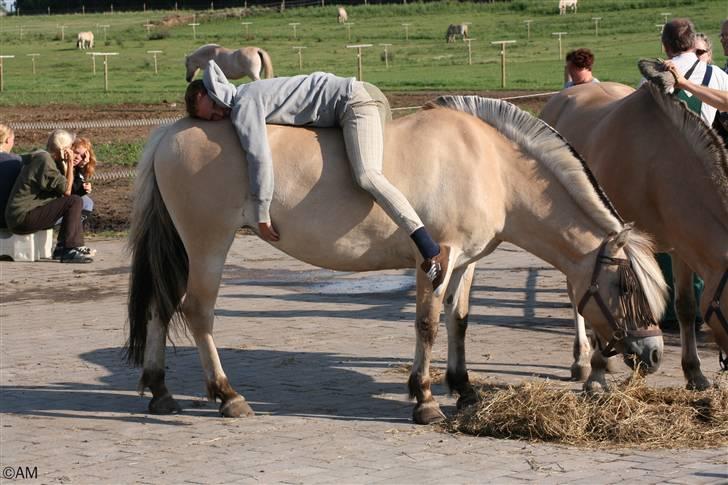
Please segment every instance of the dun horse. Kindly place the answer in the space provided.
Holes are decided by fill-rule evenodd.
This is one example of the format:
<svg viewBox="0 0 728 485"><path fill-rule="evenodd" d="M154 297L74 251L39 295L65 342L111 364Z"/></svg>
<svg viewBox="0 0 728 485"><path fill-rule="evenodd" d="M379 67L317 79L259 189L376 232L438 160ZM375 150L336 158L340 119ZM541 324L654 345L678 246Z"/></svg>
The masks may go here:
<svg viewBox="0 0 728 485"><path fill-rule="evenodd" d="M247 76L254 80L259 80L262 72L268 78L273 78L273 67L269 54L263 49L256 47L245 47L234 50L223 47L216 44L206 44L185 58L186 74L186 82L191 82L194 78L197 71L206 68L209 60L214 59L228 79L237 79Z"/></svg>
<svg viewBox="0 0 728 485"><path fill-rule="evenodd" d="M94 48L94 34L90 30L85 32L79 32L77 36L77 48L81 49Z"/></svg>
<svg viewBox="0 0 728 485"><path fill-rule="evenodd" d="M511 241L554 265L569 277L572 301L579 301L599 336L619 351L653 371L661 364L662 336L653 322L664 306L665 285L646 238L622 222L571 147L546 124L506 102L473 97L447 97L439 102L449 107L424 110L387 124L385 147L385 174L409 199L436 240L451 247L445 291L436 297L423 272L417 270L416 349L408 389L415 399L414 421L427 424L444 417L431 392L430 361L443 303L449 337L448 382L463 404L474 398L465 364L463 338L467 327L469 296L475 262L493 251L503 241ZM221 365L212 335L214 309L225 259L238 227L256 225L247 196L248 179L245 157L231 123L183 119L152 134L139 163L130 245L133 253L130 282L128 359L143 368L139 387L152 389L151 413L176 412L180 409L165 385L165 344L172 321L186 325L198 346L210 399L221 399L220 413L228 417L254 414L243 397L232 388ZM340 130L271 125L267 128L273 156L276 185L271 212L282 239L273 245L294 257L321 267L349 272L414 267L422 261L411 241L352 180Z"/></svg>
<svg viewBox="0 0 728 485"><path fill-rule="evenodd" d="M695 115L674 97L664 94L652 84L647 84L636 91L630 87L614 83L580 85L563 91L549 101L540 116L557 129L585 157L597 178L621 214L655 237L661 250L670 251L673 263L676 313L681 327L682 365L688 388L705 389L710 384L702 373L696 347L694 318L696 305L692 284L693 270L706 281L700 308L720 348L728 352L728 222L728 170L727 155L718 137ZM577 339L574 346L575 361L572 370L574 376L583 378L588 372L590 346L584 331L584 321L577 316ZM592 362L596 372L603 373L604 365L597 352ZM728 367L728 359L720 363L724 368Z"/></svg>

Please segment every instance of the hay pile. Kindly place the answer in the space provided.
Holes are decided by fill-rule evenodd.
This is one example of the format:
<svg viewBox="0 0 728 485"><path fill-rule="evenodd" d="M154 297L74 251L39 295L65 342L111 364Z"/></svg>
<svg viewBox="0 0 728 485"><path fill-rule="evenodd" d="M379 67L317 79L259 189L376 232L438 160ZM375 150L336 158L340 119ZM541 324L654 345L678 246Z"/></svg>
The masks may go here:
<svg viewBox="0 0 728 485"><path fill-rule="evenodd" d="M571 445L588 446L635 446L645 448L698 448L728 446L728 383L725 378L708 390L699 392L676 388L649 388L642 379L634 378L608 393L593 395L555 388L547 381L528 382L516 387L500 388L486 385L477 389L481 401L459 413L445 423L446 430L481 436L555 442Z"/></svg>

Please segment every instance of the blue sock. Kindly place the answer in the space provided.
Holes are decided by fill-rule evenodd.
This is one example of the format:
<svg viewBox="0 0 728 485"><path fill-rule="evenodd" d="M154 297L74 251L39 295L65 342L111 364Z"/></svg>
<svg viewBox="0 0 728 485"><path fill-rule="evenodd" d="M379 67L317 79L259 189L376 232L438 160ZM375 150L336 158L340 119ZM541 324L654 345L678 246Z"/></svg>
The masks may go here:
<svg viewBox="0 0 728 485"><path fill-rule="evenodd" d="M434 242L426 230L424 226L415 230L410 236L416 245L421 254L425 259L429 259L439 254L440 248L438 244Z"/></svg>

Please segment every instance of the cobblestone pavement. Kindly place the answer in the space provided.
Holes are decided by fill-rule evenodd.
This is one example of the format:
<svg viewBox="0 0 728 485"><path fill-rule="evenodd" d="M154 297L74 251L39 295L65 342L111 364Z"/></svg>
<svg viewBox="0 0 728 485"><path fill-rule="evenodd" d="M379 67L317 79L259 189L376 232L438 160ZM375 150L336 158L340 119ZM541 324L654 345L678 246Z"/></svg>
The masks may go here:
<svg viewBox="0 0 728 485"><path fill-rule="evenodd" d="M215 339L231 384L244 394L258 414L254 418L222 419L215 404L206 401L197 351L184 334L175 337L176 349L168 350L168 385L185 410L181 415L155 416L145 413L149 397L140 398L135 390L140 371L122 363L128 259L121 240L95 242L100 254L92 265L64 265L53 262L0 263L0 387L2 483L25 482L34 472L42 483L488 483L635 483L728 483L728 449L685 450L589 449L442 433L435 427L414 426L411 421L412 404L406 397L406 379L414 348L414 294L412 271L349 274L320 270L290 259L251 237L237 237L230 254L216 310ZM568 381L573 331L563 276L545 263L507 244L478 265L466 348L472 378L513 383L526 379L551 379L555 385L578 387ZM650 380L655 385L683 385L677 335L667 337L665 364ZM717 369L715 348L705 343L700 349L707 377L713 378ZM433 353L437 369L444 369L446 353L443 327ZM446 413L454 412L454 402L441 383L433 388Z"/></svg>

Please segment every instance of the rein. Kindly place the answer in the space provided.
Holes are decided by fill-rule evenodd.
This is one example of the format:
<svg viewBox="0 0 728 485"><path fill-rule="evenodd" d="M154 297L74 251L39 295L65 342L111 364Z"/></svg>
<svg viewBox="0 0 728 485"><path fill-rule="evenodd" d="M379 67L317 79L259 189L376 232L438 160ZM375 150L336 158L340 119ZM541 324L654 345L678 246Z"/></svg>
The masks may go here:
<svg viewBox="0 0 728 485"><path fill-rule="evenodd" d="M601 350L602 355L606 358L619 354L614 344L627 338L641 338L663 335L659 327L652 329L647 328L643 329L638 328L633 324L633 328L629 328L628 323L616 319L599 293L598 277L603 265L611 265L619 267L622 292L620 299L636 290L638 286L633 276L629 276L631 269L631 264L628 259L616 258L603 255L608 241L604 241L600 246L592 276L590 286L580 301L578 307L578 312L583 315L583 309L590 299L594 298L613 330L613 336ZM646 316L645 312L628 304L625 314L628 321L644 321Z"/></svg>
<svg viewBox="0 0 728 485"><path fill-rule="evenodd" d="M728 322L720 307L720 298L728 282L728 269L722 277L714 295L706 311L703 320L707 324L714 313L727 333L728 333ZM728 354L725 358L723 355L722 350L719 350L719 364L722 370L728 371Z"/></svg>

